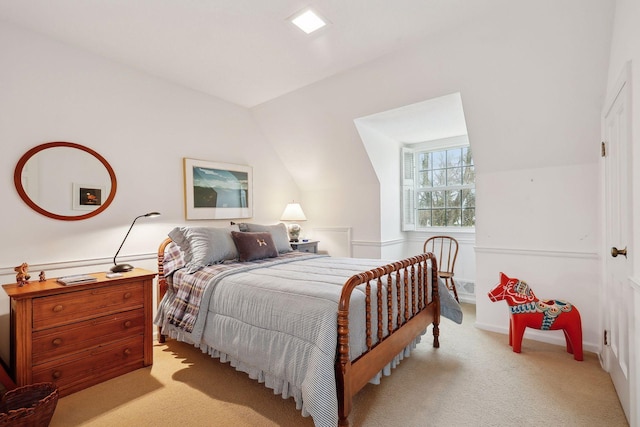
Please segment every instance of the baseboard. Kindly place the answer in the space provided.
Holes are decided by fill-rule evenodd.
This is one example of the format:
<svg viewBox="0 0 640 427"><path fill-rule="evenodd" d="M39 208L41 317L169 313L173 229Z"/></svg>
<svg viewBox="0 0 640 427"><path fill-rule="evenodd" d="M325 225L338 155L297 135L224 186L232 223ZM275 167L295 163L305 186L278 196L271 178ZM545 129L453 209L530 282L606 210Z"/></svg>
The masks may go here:
<svg viewBox="0 0 640 427"><path fill-rule="evenodd" d="M532 340L565 347L566 343L564 336L560 330L556 331L543 331L527 328L526 330L524 339ZM508 342L508 327L497 327L493 325L483 323L475 321L474 326L479 329L497 333L504 334L506 342ZM600 354L600 347L596 344L583 341L583 351L588 351L596 354Z"/></svg>

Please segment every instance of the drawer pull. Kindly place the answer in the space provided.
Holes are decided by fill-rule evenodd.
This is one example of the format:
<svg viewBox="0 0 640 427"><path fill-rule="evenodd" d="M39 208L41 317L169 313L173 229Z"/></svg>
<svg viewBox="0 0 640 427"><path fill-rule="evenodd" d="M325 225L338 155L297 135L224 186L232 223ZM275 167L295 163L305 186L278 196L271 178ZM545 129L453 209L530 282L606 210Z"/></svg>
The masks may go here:
<svg viewBox="0 0 640 427"><path fill-rule="evenodd" d="M57 370L55 371L53 371L51 376L53 380L59 379L62 375L61 371Z"/></svg>
<svg viewBox="0 0 640 427"><path fill-rule="evenodd" d="M127 292L123 295L123 299L127 299L131 298L132 295L131 292Z"/></svg>
<svg viewBox="0 0 640 427"><path fill-rule="evenodd" d="M60 304L55 306L52 309L52 311L58 313L56 312L61 312L64 308L64 306Z"/></svg>
<svg viewBox="0 0 640 427"><path fill-rule="evenodd" d="M132 324L133 323L129 320L125 322L124 323L124 327L126 328L130 328Z"/></svg>
<svg viewBox="0 0 640 427"><path fill-rule="evenodd" d="M127 348L123 351L123 355L125 356L129 356L131 353L131 349Z"/></svg>
<svg viewBox="0 0 640 427"><path fill-rule="evenodd" d="M56 346L60 346L62 344L62 340L61 338L57 338L53 340L52 341L52 345Z"/></svg>

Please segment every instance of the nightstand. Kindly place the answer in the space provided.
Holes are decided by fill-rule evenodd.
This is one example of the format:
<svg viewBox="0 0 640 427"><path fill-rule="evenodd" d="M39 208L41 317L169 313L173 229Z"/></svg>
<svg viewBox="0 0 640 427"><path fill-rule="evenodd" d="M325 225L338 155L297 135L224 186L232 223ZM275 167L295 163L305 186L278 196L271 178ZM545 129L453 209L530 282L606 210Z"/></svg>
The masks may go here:
<svg viewBox="0 0 640 427"><path fill-rule="evenodd" d="M317 253L318 251L318 242L320 241L301 241L297 242L290 242L292 248L297 251L304 252L313 253Z"/></svg>
<svg viewBox="0 0 640 427"><path fill-rule="evenodd" d="M106 278L105 273L90 274L97 278L96 282L67 286L59 284L54 278L42 282L33 281L23 286L12 284L2 285L10 298L11 312L11 368L15 382L19 386L40 382L55 382L63 396L153 363L152 295L155 273L141 269L135 269L117 278Z"/></svg>

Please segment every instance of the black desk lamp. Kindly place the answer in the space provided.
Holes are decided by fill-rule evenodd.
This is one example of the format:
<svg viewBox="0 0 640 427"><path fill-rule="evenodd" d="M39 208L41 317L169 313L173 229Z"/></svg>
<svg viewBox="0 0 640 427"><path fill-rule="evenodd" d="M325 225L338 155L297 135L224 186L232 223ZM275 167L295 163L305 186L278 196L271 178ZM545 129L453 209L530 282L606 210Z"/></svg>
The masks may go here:
<svg viewBox="0 0 640 427"><path fill-rule="evenodd" d="M127 238L137 219L144 217L153 217L161 215L157 212L151 212L146 214L138 216L134 219L122 242L113 259L114 265L111 269L112 272L126 272L131 270L135 267L129 264L117 264L116 259L121 249Z"/></svg>

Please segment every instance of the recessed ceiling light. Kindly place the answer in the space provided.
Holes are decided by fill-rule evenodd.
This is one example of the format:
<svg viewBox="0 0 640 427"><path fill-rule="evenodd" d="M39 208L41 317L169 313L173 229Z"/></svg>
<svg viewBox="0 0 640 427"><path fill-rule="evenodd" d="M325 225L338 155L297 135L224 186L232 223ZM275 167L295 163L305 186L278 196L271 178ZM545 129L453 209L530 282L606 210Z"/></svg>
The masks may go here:
<svg viewBox="0 0 640 427"><path fill-rule="evenodd" d="M327 23L319 16L311 10L308 10L303 13L298 15L291 20L291 22L307 34L309 34L327 25Z"/></svg>

